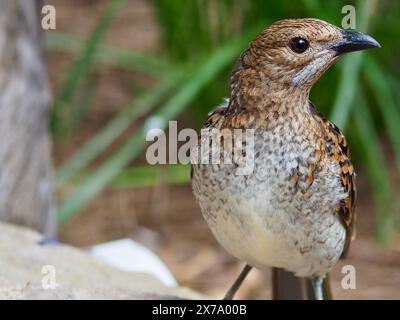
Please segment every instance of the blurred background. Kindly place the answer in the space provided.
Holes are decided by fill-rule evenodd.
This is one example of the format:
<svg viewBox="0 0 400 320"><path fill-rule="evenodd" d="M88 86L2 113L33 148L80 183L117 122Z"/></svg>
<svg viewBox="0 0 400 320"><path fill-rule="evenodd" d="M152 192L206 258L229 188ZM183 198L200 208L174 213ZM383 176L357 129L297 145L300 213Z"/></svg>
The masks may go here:
<svg viewBox="0 0 400 320"><path fill-rule="evenodd" d="M350 3L357 9L356 29L370 34L381 43L382 49L348 55L334 65L312 90L311 99L322 113L338 125L348 138L358 176L357 239L353 244L349 259L338 264L332 275L335 298L400 298L400 125L400 45L400 2L384 0L345 1L187 0L44 0L44 4L54 5L57 13L56 30L43 31L43 46L53 99L48 116L54 167L56 205L58 234L62 241L80 247L122 238L131 238L154 250L166 264L181 285L189 287L215 298L220 298L237 275L242 265L223 250L214 239L202 217L191 191L189 180L190 166L184 165L149 166L145 158L145 131L153 124L163 127L171 120L177 119L179 128L200 128L208 111L228 96L229 73L235 60L251 39L266 26L277 20L285 18L316 17L340 26L343 16L341 7ZM270 297L270 273L255 270L238 293L239 298L265 299ZM353 264L357 271L357 290L340 290L342 264Z"/></svg>

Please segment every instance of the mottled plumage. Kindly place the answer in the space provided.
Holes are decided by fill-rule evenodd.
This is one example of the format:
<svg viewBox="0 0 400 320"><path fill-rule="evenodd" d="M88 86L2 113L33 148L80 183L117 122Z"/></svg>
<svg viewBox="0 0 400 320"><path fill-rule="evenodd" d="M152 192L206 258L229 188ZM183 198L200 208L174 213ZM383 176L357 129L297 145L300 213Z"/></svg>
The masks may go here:
<svg viewBox="0 0 400 320"><path fill-rule="evenodd" d="M237 164L205 164L193 165L192 186L205 218L218 241L232 254L250 265L262 268L269 266L282 268L302 277L323 278L347 250L353 233L355 216L354 207L356 194L355 183L355 174L346 140L342 132L332 123L323 117L309 101L309 93L313 85L341 53L377 46L377 42L368 36L359 33L344 31L323 21L315 19L281 20L260 33L239 58L232 73L229 100L210 113L204 128L232 130L237 129L254 129L254 168L250 175L236 175ZM353 43L362 39L362 44L351 47L350 38ZM219 148L224 149L223 139L218 142ZM203 138L199 146L204 146L207 142Z"/></svg>

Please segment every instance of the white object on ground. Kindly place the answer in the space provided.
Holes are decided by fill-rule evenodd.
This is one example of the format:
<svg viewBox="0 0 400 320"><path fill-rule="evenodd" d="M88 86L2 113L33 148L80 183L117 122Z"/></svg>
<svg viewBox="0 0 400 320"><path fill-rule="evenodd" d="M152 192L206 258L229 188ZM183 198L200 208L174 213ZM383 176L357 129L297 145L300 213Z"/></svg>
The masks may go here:
<svg viewBox="0 0 400 320"><path fill-rule="evenodd" d="M177 282L170 271L158 256L148 248L130 239L122 239L120 240L103 243L90 247L89 251L92 255L106 263L121 270L131 272L141 272L150 274L156 277L167 286L172 287L177 286Z"/></svg>

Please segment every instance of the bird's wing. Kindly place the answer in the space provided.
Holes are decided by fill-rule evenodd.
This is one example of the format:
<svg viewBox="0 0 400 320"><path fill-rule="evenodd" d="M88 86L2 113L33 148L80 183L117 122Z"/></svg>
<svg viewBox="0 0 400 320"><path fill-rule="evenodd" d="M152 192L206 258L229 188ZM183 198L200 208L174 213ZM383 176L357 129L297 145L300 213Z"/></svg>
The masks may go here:
<svg viewBox="0 0 400 320"><path fill-rule="evenodd" d="M219 128L221 125L225 117L224 118L225 111L226 111L229 104L229 100L227 99L221 104L216 107L208 113L208 116L206 121L203 127L203 129L208 128ZM193 165L191 165L190 177L192 180L193 176ZM201 144L201 135L199 135L198 140L199 144Z"/></svg>
<svg viewBox="0 0 400 320"><path fill-rule="evenodd" d="M354 238L355 234L354 224L355 220L356 185L356 176L352 162L349 148L345 137L339 128L316 111L315 107L311 105L312 110L316 115L322 126L326 139L326 149L328 158L333 161L339 164L341 181L345 192L347 193L347 197L340 202L337 212L342 222L346 229L346 241L342 256L345 257L348 251L350 242Z"/></svg>
<svg viewBox="0 0 400 320"><path fill-rule="evenodd" d="M345 137L338 127L327 120L327 124L329 132L329 137L332 142L332 152L330 156L333 160L338 162L340 166L341 180L343 188L348 195L345 199L341 201L338 211L338 213L347 231L346 238L346 242L342 256L345 257L348 251L349 245L352 239L355 235L354 225L355 219L356 186L356 176L353 165L351 161L350 151Z"/></svg>
<svg viewBox="0 0 400 320"><path fill-rule="evenodd" d="M208 114L207 120L205 123L204 128L213 127L219 127L224 118L225 111L227 110L229 104L229 100L227 100L221 104L216 107L211 111Z"/></svg>

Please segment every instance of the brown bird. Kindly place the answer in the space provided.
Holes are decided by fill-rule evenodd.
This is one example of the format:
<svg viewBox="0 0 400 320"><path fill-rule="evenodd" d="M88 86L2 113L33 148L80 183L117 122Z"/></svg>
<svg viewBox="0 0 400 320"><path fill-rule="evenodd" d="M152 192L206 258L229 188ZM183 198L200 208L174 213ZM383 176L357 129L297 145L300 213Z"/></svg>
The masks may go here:
<svg viewBox="0 0 400 320"><path fill-rule="evenodd" d="M308 18L278 21L262 31L239 57L231 75L229 100L210 113L202 132L218 131L231 132L231 138L222 135L210 142L208 135L202 135L198 148L193 149L192 186L204 217L217 240L228 252L248 263L226 296L231 299L252 266L259 268L274 267L275 281L279 283L288 271L298 277L310 279L317 299L323 299L323 280L341 256L346 254L353 234L355 217L354 210L356 196L355 175L346 139L340 130L332 123L321 115L309 100L310 89L323 73L344 53L371 48L380 47L379 43L368 35L354 31L341 29L322 20ZM243 151L234 162L226 161L233 152L237 141L242 141L242 147L248 143L249 150ZM238 129L252 132L252 141L240 140L235 134ZM217 160L212 163L200 162L200 156L208 147L211 151L207 158ZM238 170L250 158L252 170L240 174Z"/></svg>

